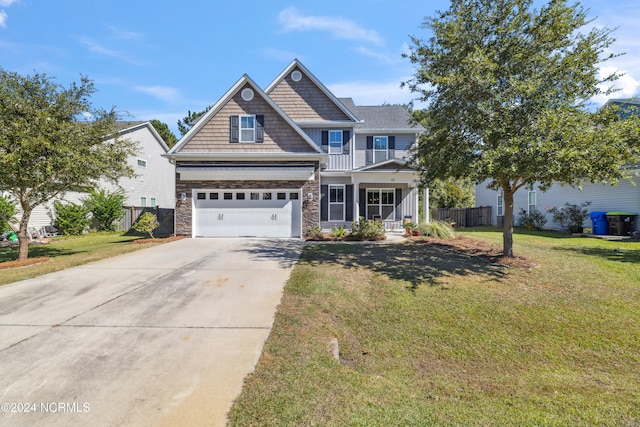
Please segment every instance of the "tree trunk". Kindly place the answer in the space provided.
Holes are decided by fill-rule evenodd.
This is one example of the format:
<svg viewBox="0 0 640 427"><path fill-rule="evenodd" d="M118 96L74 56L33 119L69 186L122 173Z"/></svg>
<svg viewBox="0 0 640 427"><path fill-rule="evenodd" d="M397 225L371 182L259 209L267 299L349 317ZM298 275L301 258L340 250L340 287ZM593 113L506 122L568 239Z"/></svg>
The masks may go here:
<svg viewBox="0 0 640 427"><path fill-rule="evenodd" d="M24 203L23 206L23 214L19 224L19 229L17 234L19 241L19 253L18 260L21 261L28 259L29 242L27 230L28 232L28 225L31 213L31 210L27 209L24 209Z"/></svg>
<svg viewBox="0 0 640 427"><path fill-rule="evenodd" d="M510 188L506 189L503 188L504 215L503 232L503 256L513 257L513 193Z"/></svg>

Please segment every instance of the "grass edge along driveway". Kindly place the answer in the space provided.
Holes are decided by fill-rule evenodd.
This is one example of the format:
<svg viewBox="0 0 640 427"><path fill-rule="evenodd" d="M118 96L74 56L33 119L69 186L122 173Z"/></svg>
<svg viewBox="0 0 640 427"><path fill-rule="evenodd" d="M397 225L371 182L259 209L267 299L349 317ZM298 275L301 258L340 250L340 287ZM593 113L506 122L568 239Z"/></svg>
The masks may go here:
<svg viewBox="0 0 640 427"><path fill-rule="evenodd" d="M53 238L48 244L32 244L29 249L29 259L48 257L49 259L40 263L19 267L3 268L1 263L17 259L18 247L0 247L0 286L21 280L53 272L122 254L149 247L156 244L151 242L142 244L133 242L141 238L137 236L126 235L122 233L91 233L81 236Z"/></svg>
<svg viewBox="0 0 640 427"><path fill-rule="evenodd" d="M230 413L230 425L348 425L361 426L416 425L600 425L605 426L640 425L640 243L607 242L548 233L516 234L515 254L533 258L540 267L529 269L508 269L492 266L484 261L424 244L401 244L393 246L332 244L308 245L289 280L271 332L255 372L247 378L242 392ZM499 245L501 235L498 230L482 230L467 234ZM333 337L339 341L340 361L333 359L327 344Z"/></svg>

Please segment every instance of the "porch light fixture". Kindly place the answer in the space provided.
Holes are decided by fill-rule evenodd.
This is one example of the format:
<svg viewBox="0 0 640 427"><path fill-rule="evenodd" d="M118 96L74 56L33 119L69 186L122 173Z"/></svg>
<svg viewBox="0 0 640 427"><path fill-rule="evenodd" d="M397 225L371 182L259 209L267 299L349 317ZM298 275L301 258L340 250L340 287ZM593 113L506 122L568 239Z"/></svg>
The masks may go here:
<svg viewBox="0 0 640 427"><path fill-rule="evenodd" d="M308 201L312 201L313 199L313 193L309 192L311 193L308 193L307 197Z"/></svg>
<svg viewBox="0 0 640 427"><path fill-rule="evenodd" d="M180 200L183 202L187 201L186 200L186 193L182 192L184 193L181 193Z"/></svg>

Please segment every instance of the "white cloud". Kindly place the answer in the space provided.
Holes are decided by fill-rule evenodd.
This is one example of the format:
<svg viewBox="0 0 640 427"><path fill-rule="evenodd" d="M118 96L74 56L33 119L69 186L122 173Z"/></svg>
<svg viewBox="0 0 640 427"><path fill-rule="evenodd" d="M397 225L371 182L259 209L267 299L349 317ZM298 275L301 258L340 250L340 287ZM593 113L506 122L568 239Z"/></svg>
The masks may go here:
<svg viewBox="0 0 640 427"><path fill-rule="evenodd" d="M139 92L145 93L161 100L165 102L173 102L177 101L180 97L179 91L173 87L163 86L137 86L133 88Z"/></svg>
<svg viewBox="0 0 640 427"><path fill-rule="evenodd" d="M0 6L2 6L4 7L12 5L12 4L17 2L19 0L0 0Z"/></svg>
<svg viewBox="0 0 640 427"><path fill-rule="evenodd" d="M0 10L0 27L6 28L6 21L8 17L6 13L2 10Z"/></svg>
<svg viewBox="0 0 640 427"><path fill-rule="evenodd" d="M341 17L325 16L305 16L298 13L297 8L290 7L281 11L278 16L278 21L282 24L285 31L308 31L315 30L327 32L337 39L355 40L366 41L377 45L381 45L383 40L376 31L366 29L359 26L352 21Z"/></svg>
<svg viewBox="0 0 640 427"><path fill-rule="evenodd" d="M396 63L398 58L394 57L393 56L381 51L367 48L368 47L360 46L354 49L357 53L377 59L382 62L390 64Z"/></svg>
<svg viewBox="0 0 640 427"><path fill-rule="evenodd" d="M108 28L117 39L126 40L138 40L143 38L143 34L133 31L127 31L113 25L110 25Z"/></svg>
<svg viewBox="0 0 640 427"><path fill-rule="evenodd" d="M602 91L606 90L611 86L618 90L607 96L603 94L592 98L593 102L599 105L603 105L608 99L617 98L628 98L637 94L640 87L640 83L633 75L630 71L625 70L621 70L615 67L602 67L600 70L600 78L603 78L615 72L617 72L624 75L614 82L610 82L599 86Z"/></svg>
<svg viewBox="0 0 640 427"><path fill-rule="evenodd" d="M96 53L100 55L114 58L135 65L141 65L141 63L135 59L122 52L110 49L99 43L89 38L85 37L77 37L77 41L82 44L89 49L89 51Z"/></svg>

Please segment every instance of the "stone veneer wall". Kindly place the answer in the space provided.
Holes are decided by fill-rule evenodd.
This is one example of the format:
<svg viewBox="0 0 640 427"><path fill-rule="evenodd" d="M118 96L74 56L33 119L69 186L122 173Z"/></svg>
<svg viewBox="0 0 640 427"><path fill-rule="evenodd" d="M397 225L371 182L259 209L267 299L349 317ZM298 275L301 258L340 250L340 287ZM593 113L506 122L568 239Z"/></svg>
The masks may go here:
<svg viewBox="0 0 640 427"><path fill-rule="evenodd" d="M179 173L176 173L176 194L177 202L175 214L175 234L192 236L192 203L193 197L192 192L193 188L204 190L263 189L293 188L302 189L301 199L302 203L302 234L309 228L319 224L320 214L319 208L320 200L320 183L319 162L275 162L273 163L260 163L260 166L268 166L272 164L314 164L314 180L297 181L281 180L270 180L250 181L246 180L228 181L205 180L189 181L181 181ZM196 162L200 165L205 164L224 164L224 162ZM186 200L181 202L181 193L186 193ZM308 193L313 193L313 200L309 201L307 197ZM188 164L184 162L178 162L177 167ZM243 162L233 162L233 164L240 164Z"/></svg>

